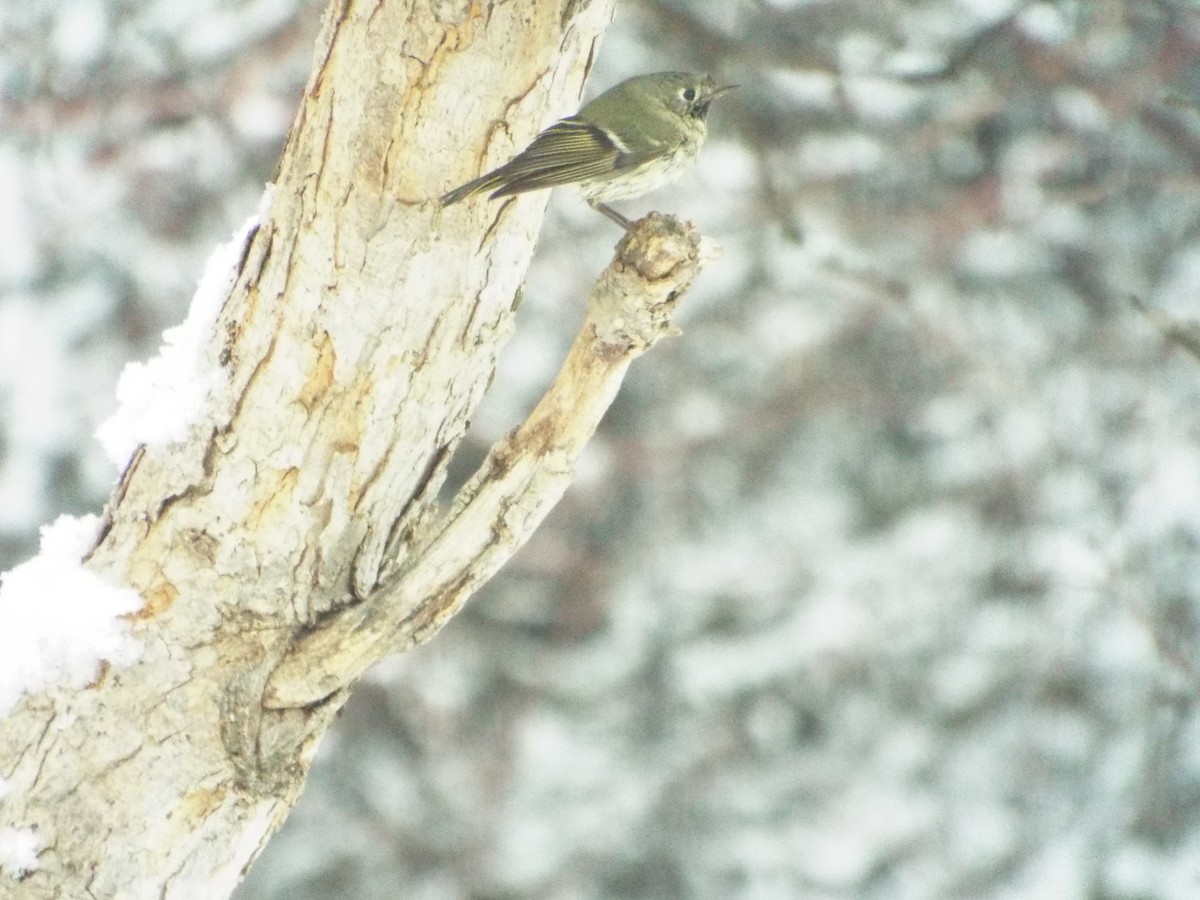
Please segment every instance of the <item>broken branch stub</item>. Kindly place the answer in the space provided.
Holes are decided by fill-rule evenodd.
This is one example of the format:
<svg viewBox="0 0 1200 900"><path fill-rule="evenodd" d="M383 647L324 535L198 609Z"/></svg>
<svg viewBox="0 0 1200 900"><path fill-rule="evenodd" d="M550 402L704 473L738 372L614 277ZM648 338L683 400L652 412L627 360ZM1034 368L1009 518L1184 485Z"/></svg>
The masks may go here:
<svg viewBox="0 0 1200 900"><path fill-rule="evenodd" d="M330 614L295 643L267 682L264 704L269 708L295 708L315 704L356 680L368 667L387 655L427 641L462 607L468 597L524 545L573 480L575 463L618 391L630 363L664 336L678 333L671 319L680 300L710 253L693 227L654 213L637 223L618 245L616 256L592 289L586 318L553 382L525 422L496 444L443 516L433 522L406 561L360 603Z"/></svg>

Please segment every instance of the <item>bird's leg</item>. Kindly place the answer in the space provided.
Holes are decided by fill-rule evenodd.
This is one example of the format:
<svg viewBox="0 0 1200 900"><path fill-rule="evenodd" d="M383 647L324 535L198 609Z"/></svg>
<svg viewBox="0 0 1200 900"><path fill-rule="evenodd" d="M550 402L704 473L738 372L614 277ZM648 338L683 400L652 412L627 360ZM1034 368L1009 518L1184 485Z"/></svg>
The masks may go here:
<svg viewBox="0 0 1200 900"><path fill-rule="evenodd" d="M633 223L606 204L597 200L588 200L589 205L595 210L599 212L627 231L631 231L633 227Z"/></svg>

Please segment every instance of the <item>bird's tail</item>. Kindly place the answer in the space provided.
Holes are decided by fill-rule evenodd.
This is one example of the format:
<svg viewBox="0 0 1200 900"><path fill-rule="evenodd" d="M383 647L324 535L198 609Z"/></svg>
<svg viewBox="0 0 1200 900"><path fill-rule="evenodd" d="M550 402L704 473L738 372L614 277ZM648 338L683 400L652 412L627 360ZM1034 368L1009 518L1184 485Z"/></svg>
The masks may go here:
<svg viewBox="0 0 1200 900"><path fill-rule="evenodd" d="M493 190L504 183L504 176L500 173L500 169L481 176L443 195L440 200L441 206L446 207L475 195Z"/></svg>

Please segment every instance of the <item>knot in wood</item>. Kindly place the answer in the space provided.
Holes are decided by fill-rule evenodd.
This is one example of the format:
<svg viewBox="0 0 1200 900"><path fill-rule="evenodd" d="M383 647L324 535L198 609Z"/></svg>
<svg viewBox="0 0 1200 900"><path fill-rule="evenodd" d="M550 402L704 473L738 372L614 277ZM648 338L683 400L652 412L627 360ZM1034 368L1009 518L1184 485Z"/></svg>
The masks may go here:
<svg viewBox="0 0 1200 900"><path fill-rule="evenodd" d="M617 247L617 257L601 277L592 296L589 316L594 332L594 348L598 354L607 358L644 351L662 337L677 332L671 321L679 299L690 285L701 265L700 237L691 226L671 217L654 213L639 221Z"/></svg>

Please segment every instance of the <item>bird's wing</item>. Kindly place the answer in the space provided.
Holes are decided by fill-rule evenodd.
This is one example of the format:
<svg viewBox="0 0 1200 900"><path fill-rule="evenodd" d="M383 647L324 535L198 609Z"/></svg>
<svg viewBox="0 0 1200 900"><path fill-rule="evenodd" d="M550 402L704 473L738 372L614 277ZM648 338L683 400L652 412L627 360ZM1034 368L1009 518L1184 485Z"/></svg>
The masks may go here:
<svg viewBox="0 0 1200 900"><path fill-rule="evenodd" d="M567 118L541 132L525 150L494 173L504 183L490 195L497 197L600 178L645 161L641 156L627 152L603 129L575 118Z"/></svg>

